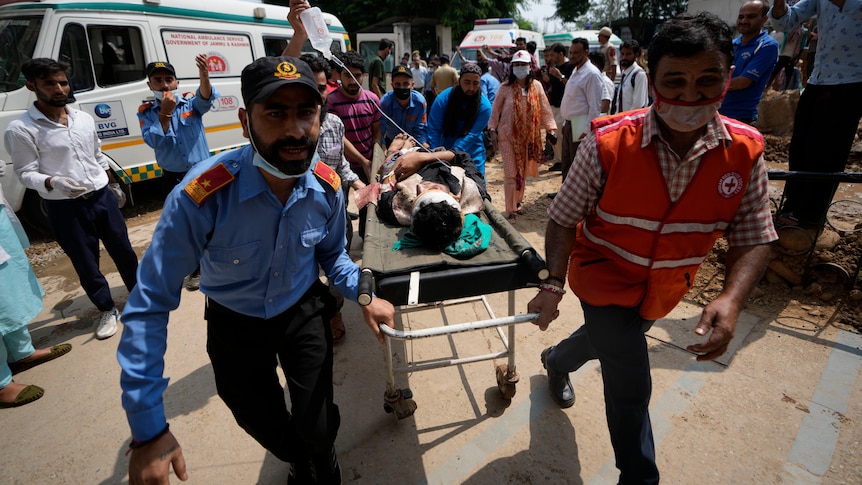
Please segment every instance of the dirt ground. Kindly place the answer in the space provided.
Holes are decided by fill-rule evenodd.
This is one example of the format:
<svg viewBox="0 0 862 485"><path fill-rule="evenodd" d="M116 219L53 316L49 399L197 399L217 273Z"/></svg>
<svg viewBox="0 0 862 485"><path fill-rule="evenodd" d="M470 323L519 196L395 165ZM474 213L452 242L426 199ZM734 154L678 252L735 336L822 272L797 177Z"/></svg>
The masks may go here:
<svg viewBox="0 0 862 485"><path fill-rule="evenodd" d="M862 330L862 278L857 274L855 286L850 286L862 260L862 199L862 188L856 187L853 196L860 203L836 206L837 211L830 211L829 221L841 228L856 228L856 232L838 232L828 225L818 239L814 251L809 252L812 235L794 228L778 228L783 241L775 247L769 270L753 294L748 309L762 317L774 316L780 313L820 318ZM560 183L560 172L548 172L549 165L540 165L539 177L528 179L524 205L525 214L517 218L515 225L521 232L543 235L547 221L546 212L551 200L547 195L558 190ZM685 298L706 304L719 294L723 283L726 241L720 240L699 271L693 287ZM34 234L28 254L38 276L60 273L71 281L76 281L73 270L67 259L56 259L63 251L49 238ZM156 220L160 214L159 186L158 181L135 185L135 207L129 204L123 210L130 228ZM767 134L765 158L771 170L787 170L787 153L790 140L789 134L779 136ZM503 210L502 166L497 155L486 164L489 192L498 210ZM862 172L862 153L851 154L846 172ZM776 207L781 196L781 182L770 182L770 195ZM862 140L862 124L856 140ZM136 248L141 255L146 248Z"/></svg>

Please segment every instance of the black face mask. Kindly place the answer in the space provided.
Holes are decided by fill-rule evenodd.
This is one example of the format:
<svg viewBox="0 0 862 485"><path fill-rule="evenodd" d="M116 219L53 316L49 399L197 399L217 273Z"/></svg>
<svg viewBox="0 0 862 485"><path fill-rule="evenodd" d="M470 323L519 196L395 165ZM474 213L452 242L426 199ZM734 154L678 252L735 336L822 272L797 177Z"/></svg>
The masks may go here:
<svg viewBox="0 0 862 485"><path fill-rule="evenodd" d="M400 99L401 100L405 100L409 98L410 96L410 91L412 91L408 88L394 88L393 90L395 94L396 98Z"/></svg>

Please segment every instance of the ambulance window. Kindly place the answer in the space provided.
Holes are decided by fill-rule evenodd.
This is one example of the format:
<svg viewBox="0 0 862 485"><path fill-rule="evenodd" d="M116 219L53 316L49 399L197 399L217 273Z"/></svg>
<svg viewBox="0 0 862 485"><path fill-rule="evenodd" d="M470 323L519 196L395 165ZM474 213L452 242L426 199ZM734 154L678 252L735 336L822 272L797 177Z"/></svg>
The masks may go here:
<svg viewBox="0 0 862 485"><path fill-rule="evenodd" d="M0 19L0 93L16 90L24 86L24 77L22 71L23 64L34 56L36 42L42 23L42 18L34 16L22 16L10 18Z"/></svg>
<svg viewBox="0 0 862 485"><path fill-rule="evenodd" d="M288 38L272 37L264 36L263 40L265 48L265 56L281 56L288 43L289 39Z"/></svg>
<svg viewBox="0 0 862 485"><path fill-rule="evenodd" d="M99 26L89 25L88 29L89 41L97 83L101 86L110 86L143 80L145 69L140 30L136 27L114 26Z"/></svg>
<svg viewBox="0 0 862 485"><path fill-rule="evenodd" d="M73 92L87 91L93 89L95 85L94 80L93 70L88 42L84 28L79 24L70 23L65 28L62 38L59 56L59 60L68 63L71 67L68 75L70 84Z"/></svg>

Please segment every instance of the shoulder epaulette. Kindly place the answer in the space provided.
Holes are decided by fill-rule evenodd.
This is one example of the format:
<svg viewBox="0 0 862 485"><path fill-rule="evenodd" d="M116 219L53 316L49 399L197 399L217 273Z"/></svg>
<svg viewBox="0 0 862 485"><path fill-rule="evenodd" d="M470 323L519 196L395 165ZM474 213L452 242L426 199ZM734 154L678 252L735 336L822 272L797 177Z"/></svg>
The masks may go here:
<svg viewBox="0 0 862 485"><path fill-rule="evenodd" d="M318 161L318 162L313 171L313 172L321 181L325 182L325 185L330 186L337 193L341 188L341 180L339 175L329 166L322 162Z"/></svg>
<svg viewBox="0 0 862 485"><path fill-rule="evenodd" d="M234 176L222 162L217 164L189 182L184 188L184 192L195 202L200 205L208 198L220 189L232 182L235 178Z"/></svg>
<svg viewBox="0 0 862 485"><path fill-rule="evenodd" d="M154 105L154 103L152 102L148 102L141 104L138 109L138 113L143 113Z"/></svg>

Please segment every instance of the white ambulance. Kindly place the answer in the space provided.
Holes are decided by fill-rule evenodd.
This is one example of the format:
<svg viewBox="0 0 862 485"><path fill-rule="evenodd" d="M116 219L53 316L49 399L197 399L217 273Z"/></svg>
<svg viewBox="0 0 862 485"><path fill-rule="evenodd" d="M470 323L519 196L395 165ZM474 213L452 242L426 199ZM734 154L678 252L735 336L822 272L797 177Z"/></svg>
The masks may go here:
<svg viewBox="0 0 862 485"><path fill-rule="evenodd" d="M477 57L476 51L486 46L497 51L504 50L508 52L515 44L515 39L524 38L527 42L534 41L537 45L535 56L539 59L540 65L543 65L545 41L541 33L522 29L521 30L513 18L491 18L474 20L474 29L467 33L459 46L461 55L470 60L475 61ZM452 66L458 69L460 65L460 60L457 55L452 58Z"/></svg>
<svg viewBox="0 0 862 485"><path fill-rule="evenodd" d="M209 147L215 153L245 144L237 112L242 105L240 78L241 70L256 58L280 54L294 33L286 19L289 8L235 0L208 0L202 3L183 0L115 0L103 2L84 0L0 0L0 133L35 101L35 95L25 88L21 67L26 60L43 56L70 63L69 79L76 101L70 105L92 115L105 153L113 160L112 167L126 185L161 176L152 149L144 143L137 117L138 106L153 98L143 69L150 61L163 60L175 65L181 93L192 95L200 83L194 58L199 53L207 53L211 81L222 95L213 110L203 118ZM0 143L0 160L7 161L6 175L0 178L4 194L18 214L37 227L45 223L40 196L19 184L6 149ZM347 33L339 20L331 14L324 14L332 39L332 52L349 49ZM315 52L307 41L302 52Z"/></svg>

